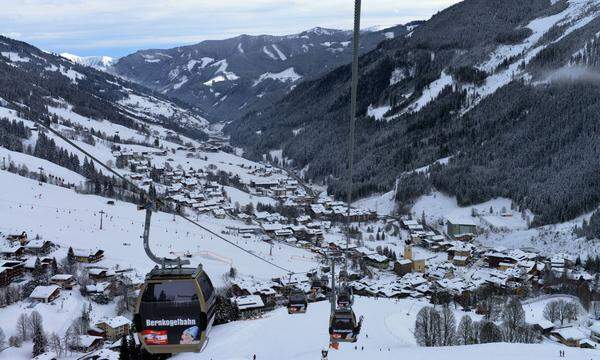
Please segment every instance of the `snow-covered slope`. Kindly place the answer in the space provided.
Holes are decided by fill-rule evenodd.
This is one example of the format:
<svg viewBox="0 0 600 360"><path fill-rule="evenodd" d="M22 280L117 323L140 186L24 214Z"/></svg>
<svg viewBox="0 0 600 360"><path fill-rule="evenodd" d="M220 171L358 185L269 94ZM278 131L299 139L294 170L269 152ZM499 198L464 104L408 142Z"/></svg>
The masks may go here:
<svg viewBox="0 0 600 360"><path fill-rule="evenodd" d="M39 119L55 114L61 116L65 112L76 114L87 121L110 122L150 136L149 126L157 124L164 128L193 137L204 138L203 131L209 123L197 109L153 93L148 89L86 66L80 65L76 58L70 56L71 60L42 51L25 43L2 37L0 37L0 71L3 81L0 96L3 100L0 106L20 111L27 109L27 116Z"/></svg>
<svg viewBox="0 0 600 360"><path fill-rule="evenodd" d="M427 304L413 300L368 299L358 297L355 306L356 313L364 316L363 328L356 344L341 344L339 350L330 350L328 359L361 360L367 359L394 360L401 358L420 359L424 360L442 358L452 360L477 359L502 360L509 359L522 360L558 358L559 349L565 349L553 344L526 345L522 344L493 344L459 347L424 348L416 346L413 334L414 322L417 312ZM329 305L326 301L309 305L307 313L302 315L289 315L285 309L280 309L257 320L241 321L216 327L211 334L209 344L202 355L207 358L225 360L252 359L253 355L258 359L280 359L305 360L320 359L321 350L328 348L328 333ZM565 350L569 359L588 360L596 354L595 350L569 349ZM174 358L179 359L197 359L197 354L182 354ZM454 315L458 318L465 314L457 311ZM477 317L470 312L470 316Z"/></svg>

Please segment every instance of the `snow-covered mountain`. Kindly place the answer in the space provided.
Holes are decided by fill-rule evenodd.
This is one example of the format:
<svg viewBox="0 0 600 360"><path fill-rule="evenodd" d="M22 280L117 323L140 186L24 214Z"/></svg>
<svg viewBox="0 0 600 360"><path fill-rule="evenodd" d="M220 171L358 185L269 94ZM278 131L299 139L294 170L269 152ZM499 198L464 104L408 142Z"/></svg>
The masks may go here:
<svg viewBox="0 0 600 360"><path fill-rule="evenodd" d="M68 53L61 53L60 56L80 65L87 66L95 68L99 70L106 71L118 61L118 59L112 57L106 56L89 56L83 57L76 55Z"/></svg>
<svg viewBox="0 0 600 360"><path fill-rule="evenodd" d="M204 131L209 123L198 109L159 94L155 94L151 90L87 66L83 66L59 56L42 51L28 44L0 36L0 105L7 111L14 111L26 114L28 118L51 119L57 116L72 123L81 122L88 124L95 121L97 130L110 123L119 125L149 138L159 128L163 131L170 130L192 138L206 138ZM98 64L107 64L106 59ZM88 58L88 65L93 62Z"/></svg>
<svg viewBox="0 0 600 360"><path fill-rule="evenodd" d="M600 135L600 110L596 106L600 90L598 80L599 66L600 0L529 1L509 0L466 0L442 11L406 34L387 41L362 57L360 61L358 138L356 156L356 197L391 190L399 177L409 178L398 186L396 197L402 206L433 187L456 196L463 206L505 196L537 214L533 225L566 221L593 210L599 205L600 192L594 179L600 168L600 152L594 144ZM350 66L341 66L315 81L300 83L287 97L269 107L252 113L225 128L235 143L246 147L247 153L257 157L278 149L309 178L326 183L332 192L343 196L346 148L347 118L349 106ZM428 176L411 171L450 156L449 163L433 166Z"/></svg>
<svg viewBox="0 0 600 360"><path fill-rule="evenodd" d="M298 34L283 36L254 36L244 35L224 40L206 41L193 45L161 50L142 50L118 60L111 69L114 73L165 94L199 107L212 116L225 120L238 117L249 110L268 105L284 96L300 82L316 78L342 64L349 62L352 50L350 44L352 34L348 31L319 28L314 28ZM404 36L407 32L405 25L379 31L364 31L362 39L362 53L369 52L383 40Z"/></svg>

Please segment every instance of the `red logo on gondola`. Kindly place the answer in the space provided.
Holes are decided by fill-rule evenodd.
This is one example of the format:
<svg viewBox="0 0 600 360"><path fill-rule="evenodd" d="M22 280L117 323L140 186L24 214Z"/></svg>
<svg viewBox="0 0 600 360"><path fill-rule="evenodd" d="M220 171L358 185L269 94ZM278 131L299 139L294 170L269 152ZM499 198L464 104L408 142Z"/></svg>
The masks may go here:
<svg viewBox="0 0 600 360"><path fill-rule="evenodd" d="M143 332L142 330L142 335L147 345L168 345L168 340L167 331L165 330L158 331L150 330L144 330Z"/></svg>

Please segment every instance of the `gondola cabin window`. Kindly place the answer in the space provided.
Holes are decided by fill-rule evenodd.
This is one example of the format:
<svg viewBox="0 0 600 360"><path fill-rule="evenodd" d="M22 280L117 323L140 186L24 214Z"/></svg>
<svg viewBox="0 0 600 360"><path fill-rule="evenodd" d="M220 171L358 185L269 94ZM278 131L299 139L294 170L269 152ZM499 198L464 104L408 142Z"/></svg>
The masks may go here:
<svg viewBox="0 0 600 360"><path fill-rule="evenodd" d="M198 280L202 293L205 299L206 300L207 300L212 296L214 289L214 288L210 280L206 274L202 273L199 277Z"/></svg>
<svg viewBox="0 0 600 360"><path fill-rule="evenodd" d="M142 302L183 302L198 301L198 296L196 292L196 288L193 283L193 281L172 281L174 282L156 283L152 283L148 284L147 288L142 298Z"/></svg>

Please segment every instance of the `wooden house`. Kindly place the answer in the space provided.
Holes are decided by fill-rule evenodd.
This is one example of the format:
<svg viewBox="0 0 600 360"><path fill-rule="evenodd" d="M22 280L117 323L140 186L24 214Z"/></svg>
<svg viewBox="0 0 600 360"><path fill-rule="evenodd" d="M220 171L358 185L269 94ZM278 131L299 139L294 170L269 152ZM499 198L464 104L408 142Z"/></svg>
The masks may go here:
<svg viewBox="0 0 600 360"><path fill-rule="evenodd" d="M85 263L94 263L98 262L102 259L104 255L104 251L102 250L76 249L78 250L74 250L74 258L76 262Z"/></svg>
<svg viewBox="0 0 600 360"><path fill-rule="evenodd" d="M39 256L48 254L51 250L53 246L53 242L46 240L32 240L27 243L24 247L25 248L25 252L31 254Z"/></svg>
<svg viewBox="0 0 600 360"><path fill-rule="evenodd" d="M117 316L112 318L103 320L97 323L96 327L104 331L105 338L112 341L115 341L120 338L124 335L128 335L130 330L131 322L130 320L122 316Z"/></svg>
<svg viewBox="0 0 600 360"><path fill-rule="evenodd" d="M0 255L1 255L6 259L19 259L23 257L25 252L25 247L21 245L17 244L12 244L14 245L7 246L0 248Z"/></svg>
<svg viewBox="0 0 600 360"><path fill-rule="evenodd" d="M76 284L76 282L74 276L70 274L56 274L50 278L50 283L56 285L60 286L62 288L67 290L71 290Z"/></svg>
<svg viewBox="0 0 600 360"><path fill-rule="evenodd" d="M29 298L35 301L44 303L48 303L52 301L57 298L60 294L60 287L56 285L49 285L45 286L37 286L30 295Z"/></svg>
<svg viewBox="0 0 600 360"><path fill-rule="evenodd" d="M407 274L412 272L413 264L412 260L406 259L400 259L394 263L394 272L399 276L403 276Z"/></svg>
<svg viewBox="0 0 600 360"><path fill-rule="evenodd" d="M76 340L70 346L71 350L79 352L84 352L86 353L91 352L99 348L103 343L102 337L93 336L89 335L78 335Z"/></svg>
<svg viewBox="0 0 600 360"><path fill-rule="evenodd" d="M11 284L14 280L22 275L24 271L24 263L20 261L10 260L2 260L0 263L0 286L7 286Z"/></svg>
<svg viewBox="0 0 600 360"><path fill-rule="evenodd" d="M7 238L10 242L16 242L18 241L21 245L25 245L28 241L28 236L26 232L22 232L20 235L14 234L8 235Z"/></svg>

